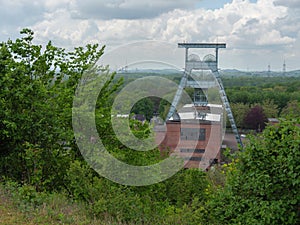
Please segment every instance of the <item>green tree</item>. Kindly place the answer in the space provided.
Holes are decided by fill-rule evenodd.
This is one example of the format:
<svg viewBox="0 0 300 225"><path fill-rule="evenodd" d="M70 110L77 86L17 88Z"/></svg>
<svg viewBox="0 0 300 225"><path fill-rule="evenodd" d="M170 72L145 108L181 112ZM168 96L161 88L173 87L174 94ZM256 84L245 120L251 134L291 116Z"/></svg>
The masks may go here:
<svg viewBox="0 0 300 225"><path fill-rule="evenodd" d="M281 116L284 117L295 117L299 118L300 116L300 105L299 101L295 100L288 102L286 108L285 106L281 112Z"/></svg>
<svg viewBox="0 0 300 225"><path fill-rule="evenodd" d="M245 127L245 123L244 123L246 115L247 115L250 110L250 109L249 105L242 103L233 103L232 102L231 107L234 117L236 124L238 127L243 128Z"/></svg>
<svg viewBox="0 0 300 225"><path fill-rule="evenodd" d="M153 116L154 110L154 105L150 98L148 97L140 100L136 103L134 105L131 111L132 112L136 114L140 114L144 115L147 120L150 121L150 120Z"/></svg>
<svg viewBox="0 0 300 225"><path fill-rule="evenodd" d="M238 159L227 168L227 178L225 187L213 194L212 201L208 204L211 211L211 224L299 224L300 220L300 169L299 165L300 155L300 127L296 125L300 123L300 120L285 120L276 125L267 127L262 134L257 137L251 137L249 142L245 147L244 152L240 153Z"/></svg>
<svg viewBox="0 0 300 225"><path fill-rule="evenodd" d="M70 161L79 156L72 131L72 102L77 84L83 73L95 63L103 53L104 47L99 49L98 45L87 45L86 48L78 47L72 52L67 52L63 49L53 46L50 41L45 47L33 44L33 31L24 28L21 33L24 37L1 43L0 50L0 145L0 174L16 180L35 185L37 189L51 189L65 186L64 177Z"/></svg>
<svg viewBox="0 0 300 225"><path fill-rule="evenodd" d="M272 100L266 99L268 100L264 100L261 104L262 109L263 107L263 111L267 118L274 118L278 117L279 110L277 105L275 104L273 100Z"/></svg>

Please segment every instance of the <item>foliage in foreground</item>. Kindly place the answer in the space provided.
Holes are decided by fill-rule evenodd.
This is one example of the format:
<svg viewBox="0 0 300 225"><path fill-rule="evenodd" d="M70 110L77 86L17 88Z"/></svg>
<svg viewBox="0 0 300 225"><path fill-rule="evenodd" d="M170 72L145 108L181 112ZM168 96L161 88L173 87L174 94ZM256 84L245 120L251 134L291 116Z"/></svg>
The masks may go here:
<svg viewBox="0 0 300 225"><path fill-rule="evenodd" d="M77 84L83 73L96 62L103 53L104 48L98 49L98 45L89 45L85 48L81 47L77 48L72 52L67 52L63 49L53 46L50 41L45 47L33 44L33 32L26 28L20 33L25 36L14 41L9 40L0 44L0 147L0 173L17 181L33 185L39 190L53 190L64 186L64 176L69 164L78 155L71 126L72 102Z"/></svg>
<svg viewBox="0 0 300 225"><path fill-rule="evenodd" d="M211 218L215 224L295 224L299 224L300 220L300 167L299 163L300 159L300 133L299 120L285 120L274 126L268 126L261 136L250 138L250 142L246 147L245 152L240 153L235 163L231 164L227 173L227 180L224 188L213 194L213 199L209 204L212 210Z"/></svg>
<svg viewBox="0 0 300 225"><path fill-rule="evenodd" d="M0 185L0 224L33 224L51 224L55 225L60 224L75 224L88 225L111 224L118 224L113 218L107 218L99 220L90 216L84 204L72 202L72 200L62 193L53 193L37 192L33 186L26 185L20 186L19 184L10 181Z"/></svg>

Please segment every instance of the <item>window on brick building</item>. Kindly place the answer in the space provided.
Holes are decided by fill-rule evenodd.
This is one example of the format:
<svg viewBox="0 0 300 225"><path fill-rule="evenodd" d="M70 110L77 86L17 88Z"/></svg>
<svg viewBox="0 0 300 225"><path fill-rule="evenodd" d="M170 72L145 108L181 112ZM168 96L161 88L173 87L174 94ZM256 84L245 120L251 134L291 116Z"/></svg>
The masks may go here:
<svg viewBox="0 0 300 225"><path fill-rule="evenodd" d="M200 128L199 139L198 140L204 141L206 137L206 129L204 128Z"/></svg>
<svg viewBox="0 0 300 225"><path fill-rule="evenodd" d="M202 159L202 157L185 157L184 160L187 161L201 161Z"/></svg>
<svg viewBox="0 0 300 225"><path fill-rule="evenodd" d="M184 148L180 149L180 152L183 153L204 153L205 151L205 149L189 149Z"/></svg>
<svg viewBox="0 0 300 225"><path fill-rule="evenodd" d="M204 128L196 129L198 128L181 128L181 133L180 131L181 139L182 140L195 140L204 141L206 137L206 129Z"/></svg>

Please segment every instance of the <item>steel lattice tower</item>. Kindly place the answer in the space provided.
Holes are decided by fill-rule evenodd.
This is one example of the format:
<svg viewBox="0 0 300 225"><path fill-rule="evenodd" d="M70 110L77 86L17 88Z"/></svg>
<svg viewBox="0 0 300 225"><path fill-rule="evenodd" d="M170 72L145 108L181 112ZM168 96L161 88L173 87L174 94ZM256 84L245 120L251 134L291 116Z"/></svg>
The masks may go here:
<svg viewBox="0 0 300 225"><path fill-rule="evenodd" d="M187 82L189 76L193 70L211 70L218 84L219 88L219 92L229 120L237 141L241 148L243 148L243 144L240 136L238 132L237 128L232 112L222 81L220 75L218 71L218 48L226 48L226 43L178 43L178 48L185 48L185 69L183 75L172 103L168 114L166 120L169 120L174 114L177 106L179 102L184 88L191 85ZM189 48L215 48L215 55L214 60L204 61L199 61L189 60L188 56L188 52ZM193 85L194 90L201 88L194 85Z"/></svg>
<svg viewBox="0 0 300 225"><path fill-rule="evenodd" d="M286 71L286 63L284 59L283 68L283 73L287 72Z"/></svg>

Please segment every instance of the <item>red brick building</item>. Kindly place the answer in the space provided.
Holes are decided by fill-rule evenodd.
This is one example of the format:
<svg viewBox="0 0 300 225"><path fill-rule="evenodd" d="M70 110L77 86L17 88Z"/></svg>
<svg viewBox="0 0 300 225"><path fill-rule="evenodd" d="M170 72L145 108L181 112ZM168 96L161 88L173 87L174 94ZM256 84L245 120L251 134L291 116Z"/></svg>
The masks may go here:
<svg viewBox="0 0 300 225"><path fill-rule="evenodd" d="M223 136L223 110L222 105L217 105L209 104L206 106L195 106L192 104L186 105L177 113L166 122L165 126L160 125L155 127L156 133L156 141L162 153L165 151L178 155L184 159L185 163L185 168L200 168L204 170L210 167L214 163L220 161L220 152Z"/></svg>

